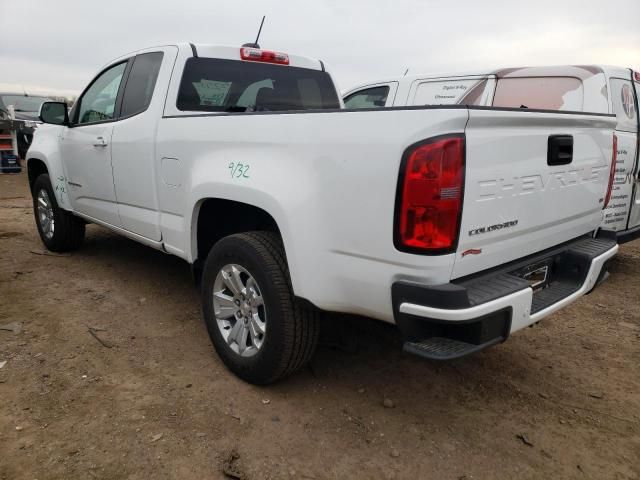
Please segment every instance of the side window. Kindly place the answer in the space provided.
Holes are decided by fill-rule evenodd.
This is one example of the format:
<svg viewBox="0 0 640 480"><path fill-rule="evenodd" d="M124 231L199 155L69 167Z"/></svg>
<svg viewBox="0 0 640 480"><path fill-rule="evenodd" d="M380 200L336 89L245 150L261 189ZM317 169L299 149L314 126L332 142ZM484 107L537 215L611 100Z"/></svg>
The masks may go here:
<svg viewBox="0 0 640 480"><path fill-rule="evenodd" d="M414 98L413 105L453 105L457 104L470 105L475 105L479 102L486 87L487 83L486 79L470 78L464 79L457 78L453 79L427 81L423 82L418 85Z"/></svg>
<svg viewBox="0 0 640 480"><path fill-rule="evenodd" d="M493 106L498 107L523 108L567 111L583 111L584 96L582 82L579 78L567 77L510 77L498 79Z"/></svg>
<svg viewBox="0 0 640 480"><path fill-rule="evenodd" d="M126 65L125 61L105 71L95 80L84 94L79 101L78 116L78 124L84 124L110 120L114 118L117 95Z"/></svg>
<svg viewBox="0 0 640 480"><path fill-rule="evenodd" d="M154 52L150 53L141 54L135 57L126 83L120 116L125 117L135 115L146 110L150 104L156 82L159 72L163 57L163 52Z"/></svg>
<svg viewBox="0 0 640 480"><path fill-rule="evenodd" d="M344 99L345 107L353 109L369 108L384 107L389 93L389 86L380 86L358 91L351 94Z"/></svg>
<svg viewBox="0 0 640 480"><path fill-rule="evenodd" d="M637 114L633 88L631 81L617 78L610 79L613 110L616 115L618 124L617 130L633 132L637 130Z"/></svg>

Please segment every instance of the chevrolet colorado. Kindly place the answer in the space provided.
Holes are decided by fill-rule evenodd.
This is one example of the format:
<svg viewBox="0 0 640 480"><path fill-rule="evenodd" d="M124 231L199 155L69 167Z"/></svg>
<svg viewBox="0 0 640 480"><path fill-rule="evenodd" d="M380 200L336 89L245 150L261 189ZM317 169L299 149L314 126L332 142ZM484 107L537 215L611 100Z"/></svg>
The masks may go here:
<svg viewBox="0 0 640 480"><path fill-rule="evenodd" d="M146 49L123 56L105 66L80 96L70 113L64 103L46 102L39 113L43 122L28 153L28 171L38 232L46 247L57 252L80 247L87 222L99 224L132 239L186 260L200 276L203 314L214 347L228 368L245 380L258 384L270 383L299 369L314 353L322 310L363 315L396 324L406 338L405 350L429 359L453 359L493 345L589 292L606 277L606 263L618 251L614 236L597 230L611 190L615 118L609 115L452 106L356 110L344 109L333 82L322 61L255 48L181 44Z"/></svg>

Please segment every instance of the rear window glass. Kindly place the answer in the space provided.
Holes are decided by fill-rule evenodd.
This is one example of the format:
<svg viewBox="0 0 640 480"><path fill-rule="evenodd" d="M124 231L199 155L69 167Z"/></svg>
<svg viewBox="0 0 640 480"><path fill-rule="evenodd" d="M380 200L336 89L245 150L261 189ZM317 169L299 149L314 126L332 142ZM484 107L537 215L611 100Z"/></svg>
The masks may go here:
<svg viewBox="0 0 640 480"><path fill-rule="evenodd" d="M389 86L380 86L358 91L346 97L344 101L346 108L356 109L384 107L385 106L389 91Z"/></svg>
<svg viewBox="0 0 640 480"><path fill-rule="evenodd" d="M329 75L325 72L309 69L260 63L231 60L200 58L190 58L186 63L177 99L177 109L185 111L231 112L282 111L319 109L336 109L340 106L336 91Z"/></svg>
<svg viewBox="0 0 640 480"><path fill-rule="evenodd" d="M6 107L13 105L16 112L39 112L42 103L52 101L52 99L45 97L38 97L22 95L4 95L0 97L0 107L3 102Z"/></svg>
<svg viewBox="0 0 640 480"><path fill-rule="evenodd" d="M582 81L572 77L523 77L521 78L501 78L497 82L493 105L497 107L523 108L555 110L582 111L584 98Z"/></svg>

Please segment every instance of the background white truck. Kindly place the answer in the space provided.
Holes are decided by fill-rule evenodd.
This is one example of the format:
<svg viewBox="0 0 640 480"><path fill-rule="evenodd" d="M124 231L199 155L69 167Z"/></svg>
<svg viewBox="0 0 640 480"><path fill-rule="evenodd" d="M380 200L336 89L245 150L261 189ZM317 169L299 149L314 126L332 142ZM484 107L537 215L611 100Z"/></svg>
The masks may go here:
<svg viewBox="0 0 640 480"><path fill-rule="evenodd" d="M364 111L344 110L330 75L318 60L257 49L183 44L152 48L128 54L102 68L69 113L63 103L44 103L40 114L43 122L28 153L28 170L38 231L45 245L51 250L70 250L81 246L86 221L102 225L137 241L185 259L201 274L202 302L205 320L214 346L228 368L247 381L265 384L291 373L309 361L317 342L320 310L363 315L396 324L406 337L405 349L429 359L453 359L493 345L587 293L606 277L606 263L618 249L614 238L596 232L611 191L614 116L451 106Z"/></svg>
<svg viewBox="0 0 640 480"><path fill-rule="evenodd" d="M344 96L347 108L367 108L430 105L464 105L546 109L551 110L608 113L616 114L617 161L612 198L605 212L602 227L617 232L618 243L623 243L640 237L640 169L638 148L640 121L638 113L638 95L640 91L640 73L628 68L591 65L587 66L570 66L507 68L492 71L454 74L414 75L372 82L350 89Z"/></svg>

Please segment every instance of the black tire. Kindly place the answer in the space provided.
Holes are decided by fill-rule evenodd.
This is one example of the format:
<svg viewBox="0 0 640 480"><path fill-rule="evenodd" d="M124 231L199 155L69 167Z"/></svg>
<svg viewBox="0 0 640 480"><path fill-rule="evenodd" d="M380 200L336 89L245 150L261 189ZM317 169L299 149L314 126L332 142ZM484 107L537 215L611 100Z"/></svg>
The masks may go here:
<svg viewBox="0 0 640 480"><path fill-rule="evenodd" d="M42 241L48 250L55 252L65 252L78 249L82 245L85 234L85 222L67 211L62 209L58 206L57 200L51 185L50 179L48 174L42 174L37 177L34 183L32 192L34 216L39 235ZM54 226L53 235L48 237L43 230L38 213L38 197L41 190L46 191L49 200L53 211Z"/></svg>
<svg viewBox="0 0 640 480"><path fill-rule="evenodd" d="M257 231L228 236L216 243L209 253L204 268L202 283L202 299L205 322L214 347L228 369L247 382L259 385L272 383L293 373L305 365L312 357L318 340L319 324L317 313L312 307L303 306L294 298L283 245L279 236L273 232ZM257 281L264 301L267 328L262 346L253 357L242 357L231 348L223 338L214 313L213 301L214 283L219 271L227 264L238 264L245 268Z"/></svg>

